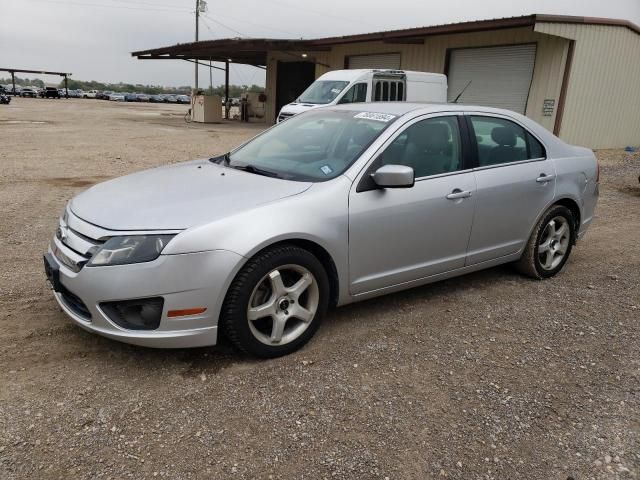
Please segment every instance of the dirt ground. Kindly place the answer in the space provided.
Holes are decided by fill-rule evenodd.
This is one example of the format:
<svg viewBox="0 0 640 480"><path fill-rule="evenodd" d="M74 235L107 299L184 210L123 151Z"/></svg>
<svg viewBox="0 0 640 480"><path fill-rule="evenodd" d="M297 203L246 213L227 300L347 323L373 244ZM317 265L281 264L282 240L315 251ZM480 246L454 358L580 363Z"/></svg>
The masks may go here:
<svg viewBox="0 0 640 480"><path fill-rule="evenodd" d="M71 324L57 306L44 279L41 256L53 234L59 214L68 199L91 184L143 168L222 152L259 131L260 125L188 125L181 119L186 107L79 100L18 99L0 109L0 471L1 479L152 478L187 479L546 479L640 478L640 215L640 156L618 151L599 151L602 168L601 194L596 221L559 276L544 282L526 280L505 266L332 311L311 344L293 355L268 362L242 357L225 344L205 349L160 351L124 345L85 332Z"/></svg>

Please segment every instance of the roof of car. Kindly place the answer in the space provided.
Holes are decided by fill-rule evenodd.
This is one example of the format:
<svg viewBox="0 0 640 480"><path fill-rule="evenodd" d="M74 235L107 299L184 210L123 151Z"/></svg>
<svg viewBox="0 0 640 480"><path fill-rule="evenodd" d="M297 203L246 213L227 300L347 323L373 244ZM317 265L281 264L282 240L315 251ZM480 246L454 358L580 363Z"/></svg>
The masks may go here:
<svg viewBox="0 0 640 480"><path fill-rule="evenodd" d="M419 110L423 113L450 112L469 111L491 113L513 116L521 116L514 112L497 108L483 106L449 103L388 102L370 102L366 103L354 103L325 107L330 109L363 112L381 113L397 115L402 115Z"/></svg>

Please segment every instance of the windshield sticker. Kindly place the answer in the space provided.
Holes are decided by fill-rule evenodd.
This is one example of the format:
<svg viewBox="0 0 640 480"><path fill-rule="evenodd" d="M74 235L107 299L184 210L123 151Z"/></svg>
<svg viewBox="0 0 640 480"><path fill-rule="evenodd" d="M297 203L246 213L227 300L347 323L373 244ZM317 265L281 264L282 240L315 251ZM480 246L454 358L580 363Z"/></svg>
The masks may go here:
<svg viewBox="0 0 640 480"><path fill-rule="evenodd" d="M371 120L380 121L385 123L390 121L396 117L395 115L389 114L370 112L362 112L355 115L354 118L366 119Z"/></svg>
<svg viewBox="0 0 640 480"><path fill-rule="evenodd" d="M337 88L333 88L332 90L331 88L331 92L337 94L341 92L341 89Z"/></svg>
<svg viewBox="0 0 640 480"><path fill-rule="evenodd" d="M325 175L330 175L333 171L333 170L329 165L325 165L319 168Z"/></svg>

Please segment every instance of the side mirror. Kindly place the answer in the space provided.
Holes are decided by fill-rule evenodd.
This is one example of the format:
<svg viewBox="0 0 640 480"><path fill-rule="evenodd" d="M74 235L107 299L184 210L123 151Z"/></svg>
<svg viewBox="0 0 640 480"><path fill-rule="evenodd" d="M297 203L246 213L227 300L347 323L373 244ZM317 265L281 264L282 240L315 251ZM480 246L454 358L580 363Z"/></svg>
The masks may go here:
<svg viewBox="0 0 640 480"><path fill-rule="evenodd" d="M377 186L381 188L410 188L414 186L415 180L414 172L413 168L403 165L393 165L392 164L382 166L371 175L371 177Z"/></svg>

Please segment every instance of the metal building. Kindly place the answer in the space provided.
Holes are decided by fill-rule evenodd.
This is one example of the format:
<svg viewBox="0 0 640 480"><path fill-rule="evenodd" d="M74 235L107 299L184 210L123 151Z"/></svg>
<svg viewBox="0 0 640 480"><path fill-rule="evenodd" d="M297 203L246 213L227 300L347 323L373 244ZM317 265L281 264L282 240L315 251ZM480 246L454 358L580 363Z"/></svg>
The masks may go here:
<svg viewBox="0 0 640 480"><path fill-rule="evenodd" d="M595 148L615 148L640 144L640 27L626 20L544 15L525 16L308 40L240 39L204 41L132 53L140 59L177 59L228 61L266 67L266 119L272 123L282 105L294 100L313 80L326 71L345 68L387 68L435 72L448 74L450 98L454 98L470 82L460 101L464 103L504 107L525 114L569 142Z"/></svg>

